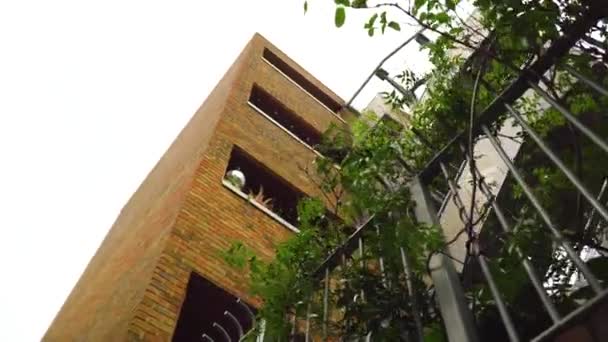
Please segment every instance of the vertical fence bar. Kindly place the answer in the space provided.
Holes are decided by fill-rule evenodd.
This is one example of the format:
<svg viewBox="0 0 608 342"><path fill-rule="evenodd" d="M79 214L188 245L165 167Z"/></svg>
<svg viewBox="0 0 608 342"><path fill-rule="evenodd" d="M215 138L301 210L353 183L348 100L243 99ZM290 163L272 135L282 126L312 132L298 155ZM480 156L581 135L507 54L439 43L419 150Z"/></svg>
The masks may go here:
<svg viewBox="0 0 608 342"><path fill-rule="evenodd" d="M478 252L480 251L476 251L477 257L480 267L492 294L506 330L509 336L510 341L519 341L519 338L517 334L505 304L495 283L485 257Z"/></svg>
<svg viewBox="0 0 608 342"><path fill-rule="evenodd" d="M381 272L383 285L388 288L390 285L386 275L384 261L384 259L382 255L382 251L380 249L379 253L379 257L378 259L380 270ZM376 226L376 234L380 239L380 230L378 226ZM381 247L381 243L379 240L379 250Z"/></svg>
<svg viewBox="0 0 608 342"><path fill-rule="evenodd" d="M261 320L260 324L260 328L259 333L256 339L256 342L264 342L265 338L266 328L266 322L265 320Z"/></svg>
<svg viewBox="0 0 608 342"><path fill-rule="evenodd" d="M226 340L226 341L231 342L232 342L232 339L228 333L224 328L223 326L216 322L214 322L212 326L220 331Z"/></svg>
<svg viewBox="0 0 608 342"><path fill-rule="evenodd" d="M586 188L578 178L545 143L540 136L536 133L513 107L508 104L504 104L507 110L516 120L528 134L537 144L539 147L554 163L566 176L576 188L599 213L604 219L608 220L608 211L595 198Z"/></svg>
<svg viewBox="0 0 608 342"><path fill-rule="evenodd" d="M424 335L419 308L418 309L418 304L416 292L413 281L413 274L412 274L408 259L403 247L400 247L400 251L402 264L404 269L404 273L406 278L406 283L409 294L411 304L412 308L412 313L414 317L414 321L416 329L417 338L419 342L424 342Z"/></svg>
<svg viewBox="0 0 608 342"><path fill-rule="evenodd" d="M478 249L477 241L473 241L474 250L473 255L478 261L482 269L483 275L490 289L492 295L498 308L499 313L509 336L509 339L514 342L519 341L516 330L515 330L510 316L490 271L485 258ZM454 181L450 176L443 162L440 162L440 166L445 177L456 199L457 199L461 207L463 204ZM472 212L468 215L465 209L462 213L462 218L466 221L465 225L465 229L473 230L473 227L469 225L473 222Z"/></svg>
<svg viewBox="0 0 608 342"><path fill-rule="evenodd" d="M521 175L486 125L482 125L481 128L488 138L490 142L510 171L513 176L521 187L528 198L546 224L555 239L564 249L568 255L573 261L589 283L593 290L598 294L602 293L601 287L596 277L591 272L585 263L581 259L576 252L565 239L557 227L553 223L553 222Z"/></svg>
<svg viewBox="0 0 608 342"><path fill-rule="evenodd" d="M599 93L604 96L608 96L608 90L592 80L583 75L577 71L573 68L567 65L564 65L564 69L567 71L580 81L582 82Z"/></svg>
<svg viewBox="0 0 608 342"><path fill-rule="evenodd" d="M293 341L295 338L296 333L297 317L297 306L298 305L294 306L294 313L291 320L291 326L290 337L290 341Z"/></svg>
<svg viewBox="0 0 608 342"><path fill-rule="evenodd" d="M608 230L607 232L605 228L604 230L601 238L604 242L608 241ZM595 226L596 232L602 227L602 220L598 220ZM607 176L604 180L604 185L608 186L608 178ZM604 221L604 224L608 224L608 221ZM601 253L599 254L605 255L605 253Z"/></svg>
<svg viewBox="0 0 608 342"><path fill-rule="evenodd" d="M559 314L544 288L543 284L530 261L521 251L517 246L516 251L521 259L522 260L522 264L526 272L550 317L554 323L560 320L560 314ZM479 170L480 169L474 168L480 180L480 188L491 205L502 229L506 234L510 234L512 230L510 225L496 201L482 175Z"/></svg>
<svg viewBox="0 0 608 342"><path fill-rule="evenodd" d="M305 333L305 342L308 342L310 337L310 303L307 303L306 314Z"/></svg>
<svg viewBox="0 0 608 342"><path fill-rule="evenodd" d="M301 305L305 304L304 301L299 301L295 303L294 308L294 313L292 318L292 322L291 333L292 341L294 340L297 333L299 332L298 328L298 310Z"/></svg>
<svg viewBox="0 0 608 342"><path fill-rule="evenodd" d="M597 145L605 152L608 153L608 145L603 139L593 132L577 119L573 114L554 99L547 93L543 90L536 84L532 82L528 82L531 87L543 98L562 114L565 118L575 126L585 135Z"/></svg>
<svg viewBox="0 0 608 342"><path fill-rule="evenodd" d="M244 335L244 332L242 326L237 318L230 312L226 310L225 312L224 310L224 315L230 318L230 319L234 324L236 326L239 339Z"/></svg>
<svg viewBox="0 0 608 342"><path fill-rule="evenodd" d="M606 177L603 182L599 193L596 199L600 202L602 198L608 185L608 177ZM588 230L592 223L594 217L595 211L593 207L588 218L583 230L585 232Z"/></svg>
<svg viewBox="0 0 608 342"><path fill-rule="evenodd" d="M440 309L444 322L447 335L450 342L474 342L478 341L477 333L473 322L473 318L465 300L464 292L453 264L444 254L434 254L431 258L431 276L437 295ZM422 183L420 177L415 177L410 184L410 190L413 200L416 202L415 213L417 220L422 223L439 226L439 222L427 188Z"/></svg>
<svg viewBox="0 0 608 342"><path fill-rule="evenodd" d="M254 328L256 325L256 319L255 315L246 303L245 303L239 298L237 298L236 303L240 305L242 307L249 317L251 321L251 324Z"/></svg>
<svg viewBox="0 0 608 342"><path fill-rule="evenodd" d="M464 205L458 192L458 188L457 186L450 176L447 168L443 162L439 162L440 168L448 184L453 199L456 206L459 211L459 215L464 224L468 221L466 211Z"/></svg>
<svg viewBox="0 0 608 342"><path fill-rule="evenodd" d="M364 255L364 248L363 241L362 237L359 237L358 240L358 247L360 259L360 267L363 269L365 267L365 263L363 259ZM360 294L362 302L363 301L365 301L365 293L362 288Z"/></svg>
<svg viewBox="0 0 608 342"><path fill-rule="evenodd" d="M363 245L363 240L360 236L358 239L358 247L360 259L360 267L362 268L366 267L365 266L363 258L364 254Z"/></svg>
<svg viewBox="0 0 608 342"><path fill-rule="evenodd" d="M344 272L346 271L348 267L348 263L346 255L344 252L340 253L340 266L342 271ZM347 279L341 279L340 282L339 286L343 286L346 287L350 286ZM350 329L350 322L347 320L345 323L345 327L347 331Z"/></svg>
<svg viewBox="0 0 608 342"><path fill-rule="evenodd" d="M328 332L328 315L329 297L330 275L329 268L326 268L325 271L324 286L323 309L323 338L327 340Z"/></svg>

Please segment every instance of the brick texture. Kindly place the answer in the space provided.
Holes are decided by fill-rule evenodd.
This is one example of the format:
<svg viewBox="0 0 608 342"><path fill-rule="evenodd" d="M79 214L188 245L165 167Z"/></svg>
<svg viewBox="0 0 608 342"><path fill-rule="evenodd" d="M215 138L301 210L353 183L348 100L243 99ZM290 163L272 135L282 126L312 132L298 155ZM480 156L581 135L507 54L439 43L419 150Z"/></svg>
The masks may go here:
<svg viewBox="0 0 608 342"><path fill-rule="evenodd" d="M281 177L306 194L318 195L316 188L300 168L309 164L315 157L314 153L249 106L247 102L253 82L257 83L319 130L324 131L332 122L339 125L344 123L262 60L263 47L270 49L338 102L344 102L257 33L127 204L45 335L43 341L170 341L177 320L191 272L196 272L231 293L256 306L260 301L248 294L246 275L227 266L220 255L234 241L242 241L262 258L271 259L276 245L290 236L290 230L225 187L222 182L232 148L236 144Z"/></svg>

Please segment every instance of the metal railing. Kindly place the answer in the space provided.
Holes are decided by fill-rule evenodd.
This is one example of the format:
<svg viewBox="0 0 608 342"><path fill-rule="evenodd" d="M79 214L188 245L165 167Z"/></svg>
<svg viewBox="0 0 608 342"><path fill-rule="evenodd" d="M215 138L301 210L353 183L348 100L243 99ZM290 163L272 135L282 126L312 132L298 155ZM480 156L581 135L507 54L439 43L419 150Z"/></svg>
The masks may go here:
<svg viewBox="0 0 608 342"><path fill-rule="evenodd" d="M232 342L233 340L232 336L236 335L237 337L236 341L241 341L252 335L256 330L256 317L250 307L239 298L235 301L240 309L241 313L236 315L228 309L224 311L222 320L212 322L213 331L204 331L200 337L202 341L213 342L217 339L217 336L221 336L222 339L228 342ZM244 321L238 317L244 317L248 318L248 321ZM244 332L247 326L248 331ZM214 335L216 339L213 338Z"/></svg>
<svg viewBox="0 0 608 342"><path fill-rule="evenodd" d="M457 178L450 174L448 164L454 156L452 152L456 145L462 153L462 159L467 163L478 182L477 190L491 209L502 231L508 237L514 230L514 224L510 222L480 171L475 165L471 151L472 146L467 144L467 133L487 138L515 181L521 188L525 196L545 224L545 228L555 243L576 266L595 294L591 299L572 312L564 316L560 313L545 286L545 281L539 273L531 258L525 255L521 249L515 248L527 277L551 322L550 326L536 337L535 341L546 340L554 337L579 317L601 303L605 303L608 292L582 259L579 250L574 248L545 208L524 176L502 147L500 141L490 129L491 125L504 111L519 124L530 143L535 143L548 159L563 173L573 186L592 207L592 212L608 222L608 211L606 207L568 166L561 160L559 156L515 108L515 103L530 89L563 115L566 121L608 155L608 145L604 138L595 133L567 108L549 94L538 84L549 69L554 68L560 59L567 55L578 39L584 36L593 22L581 20L548 47L547 51L521 73L508 87L495 97L494 101L480 114L468 131L463 131L458 134L432 158L420 174L414 177L409 188L416 205L416 218L421 222L440 225L428 185L437 177L443 177L448 184L449 193L457 207L469 238L467 242L468 256L476 261L494 302L510 341L521 341L518 330L489 265L489 258L480 247L477 234L473 229L474 218L464 205L458 191ZM445 331L450 341L477 341L479 336L460 278L454 268L453 261L444 253L438 253L432 256L430 264L430 275L444 323ZM320 266L315 276L318 280L323 297L321 338L327 338L328 310L328 296L331 272L353 253L364 254L364 235L372 228L370 217ZM608 96L608 90L572 67L566 66L560 70L601 96ZM419 311L414 300L412 310L415 314L412 319L416 328L416 340L423 341L423 329ZM407 251L401 247L401 258L405 279L412 280ZM306 322L305 341L310 339L310 311L304 318ZM408 297L414 298L415 289L412 281L407 281ZM383 257L378 255L378 263L383 273ZM371 331L364 339L373 340Z"/></svg>
<svg viewBox="0 0 608 342"><path fill-rule="evenodd" d="M568 167L544 139L534 130L521 113L514 108L514 104L526 91L531 90L562 115L564 119L603 152L608 154L608 145L606 141L585 124L565 106L541 87L538 83L549 68L555 67L560 58L564 56L588 28L583 24L579 24L552 44L544 55L539 58L530 68L521 71L520 76L496 98L489 107L485 109L470 129L476 135L487 138L517 184L522 189L525 196L544 223L555 244L565 252L566 256L577 268L595 294L595 296L573 312L563 317L559 313L549 295L542 278L537 272L530 258L517 249L524 269L528 278L552 322L551 326L533 340L538 341L553 338L579 316L605 301L608 292L582 259L580 253L563 234L562 230L544 207L530 184L526 182L524 174L509 157L498 139L489 127L503 109L519 124L526 136L565 176L573 187L602 219L608 221L608 209L584 184L577 174ZM467 212L458 191L457 179L450 176L445 165L446 161L454 156L445 152L456 145L459 146L472 172L478 180L478 189L492 208L502 231L508 236L514 230L478 168L472 158L472 145L466 146L466 130L459 134L434 157L420 175L426 185L440 173L447 181L464 225L469 234L470 256L476 260L493 298L510 341L520 341L517 329L488 264L488 259L480 248L477 234L473 231L471 214ZM608 89L567 65L559 71L565 73L578 82L589 87L589 91L605 97L608 93ZM473 331L468 339L460 339L451 334L450 328L446 327L450 341L477 339ZM470 329L463 324L459 328L464 331ZM588 26L594 22L587 22Z"/></svg>
<svg viewBox="0 0 608 342"><path fill-rule="evenodd" d="M489 291L510 341L520 341L521 338L506 301L491 270L490 257L481 248L475 225L481 221L475 218L472 209L468 211L459 192L458 179L460 172L455 176L450 173L450 164L455 157L453 151L461 151L460 159L455 162L465 162L476 182L472 197L478 194L495 217L499 227L507 239L515 229L515 224L510 220L476 164L470 139L471 135L487 139L545 226L536 229L545 229L558 247L576 267L593 292L593 297L575 310L565 315L560 314L546 287L546 281L531 258L521 248L515 248L526 276L550 320L550 326L535 337L534 341L548 340L556 336L583 315L607 300L608 292L581 257L581 251L573 246L556 221L543 206L532 186L527 182L523 172L509 156L490 127L504 113L519 124L526 137L526 143L533 143L565 176L572 186L591 206L590 223L594 214L608 223L608 209L601 199L605 189L596 197L575 172L571 170L550 145L527 121L525 116L516 109L515 103L528 91L532 91L562 115L564 119L604 153L608 154L608 143L562 104L539 85L547 71L557 67L558 63L589 30L594 21L581 20L570 27L568 31L558 38L528 67L520 71L519 75L510 85L500 92L469 127L453 137L450 142L438 151L419 174L414 174L405 161L400 160L410 173L409 191L415 203L414 215L418 222L439 226L440 222L433 197L437 192L428 186L437 178L442 177L449 188L448 195L458 209L468 240L465 246L468 260L463 263L476 262ZM315 307L313 298L304 299L286 320L291 322L291 341L298 336L305 341L328 339L332 314L337 308L337 303L331 303L330 292L336 285L331 273L350 262L358 262L361 268L365 268L366 237L382 234L372 216L364 220L347 239L326 258L312 277L318 289L316 301L321 307ZM433 284L435 296L443 321L445 333L450 341L479 341L479 336L470 302L465 294L465 287L447 251L440 251L429 256L429 282ZM409 318L415 332L411 338L423 342L423 314L417 302L417 289L413 280L412 267L407 247L399 247L402 277L405 281L405 296L410 299L412 317ZM608 89L567 64L559 70L600 96L608 96ZM376 262L384 287L391 287L390 280L385 277L385 258L379 252ZM366 293L362 290L351 299L355 302L366 299ZM388 192L395 190L391 185L379 180ZM365 334L364 340L370 341L374 338L371 330Z"/></svg>

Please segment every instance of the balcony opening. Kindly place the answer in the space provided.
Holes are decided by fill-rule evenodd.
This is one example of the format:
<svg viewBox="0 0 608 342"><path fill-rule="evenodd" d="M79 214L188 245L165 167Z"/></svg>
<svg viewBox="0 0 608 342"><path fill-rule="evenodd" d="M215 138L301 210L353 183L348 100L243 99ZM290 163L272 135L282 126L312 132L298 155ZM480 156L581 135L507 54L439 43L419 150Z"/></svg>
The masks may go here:
<svg viewBox="0 0 608 342"><path fill-rule="evenodd" d="M253 319L251 314L255 314L255 309L249 306L234 296L197 274L193 272L190 277L187 288L186 296L181 309L172 341L177 342L204 341L222 341L226 340L225 332L234 341L239 341L239 324L244 334L248 332L253 326Z"/></svg>
<svg viewBox="0 0 608 342"><path fill-rule="evenodd" d="M337 114L343 106L341 104L334 100L318 87L316 86L304 76L290 66L267 48L265 48L263 52L263 58L297 84L307 92L314 98L320 102L333 112Z"/></svg>
<svg viewBox="0 0 608 342"><path fill-rule="evenodd" d="M322 136L317 130L280 102L267 92L254 83L251 92L249 102L267 115L284 128L290 132L303 142L312 147L316 146L321 142Z"/></svg>
<svg viewBox="0 0 608 342"><path fill-rule="evenodd" d="M242 192L280 217L295 227L297 227L297 204L304 195L293 186L281 178L237 146L232 150L227 169L226 179L237 187ZM244 185L236 184L231 173L235 170L239 170L244 178Z"/></svg>

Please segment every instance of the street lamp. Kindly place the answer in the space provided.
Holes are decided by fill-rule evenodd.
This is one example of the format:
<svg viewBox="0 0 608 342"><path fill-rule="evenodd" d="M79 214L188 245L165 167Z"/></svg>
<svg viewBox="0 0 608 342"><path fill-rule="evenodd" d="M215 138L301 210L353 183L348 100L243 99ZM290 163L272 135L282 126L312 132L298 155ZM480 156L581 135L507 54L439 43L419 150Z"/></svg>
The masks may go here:
<svg viewBox="0 0 608 342"><path fill-rule="evenodd" d="M410 90L406 89L400 84L390 77L388 72L384 68L380 68L376 70L375 74L380 80L386 81L394 87L398 91L409 101L416 102L416 97L414 93L414 90Z"/></svg>
<svg viewBox="0 0 608 342"><path fill-rule="evenodd" d="M430 43L430 39L423 34L422 33L418 33L415 39L418 44L422 46L426 45L426 44Z"/></svg>
<svg viewBox="0 0 608 342"><path fill-rule="evenodd" d="M381 60L379 64L374 69L359 88L347 103L345 107L350 107L354 100L371 79L380 70L384 63L404 47L414 40L421 45L427 45L430 41L423 33L426 28L422 28L413 35L407 39L394 50ZM387 75L386 71L384 71Z"/></svg>

